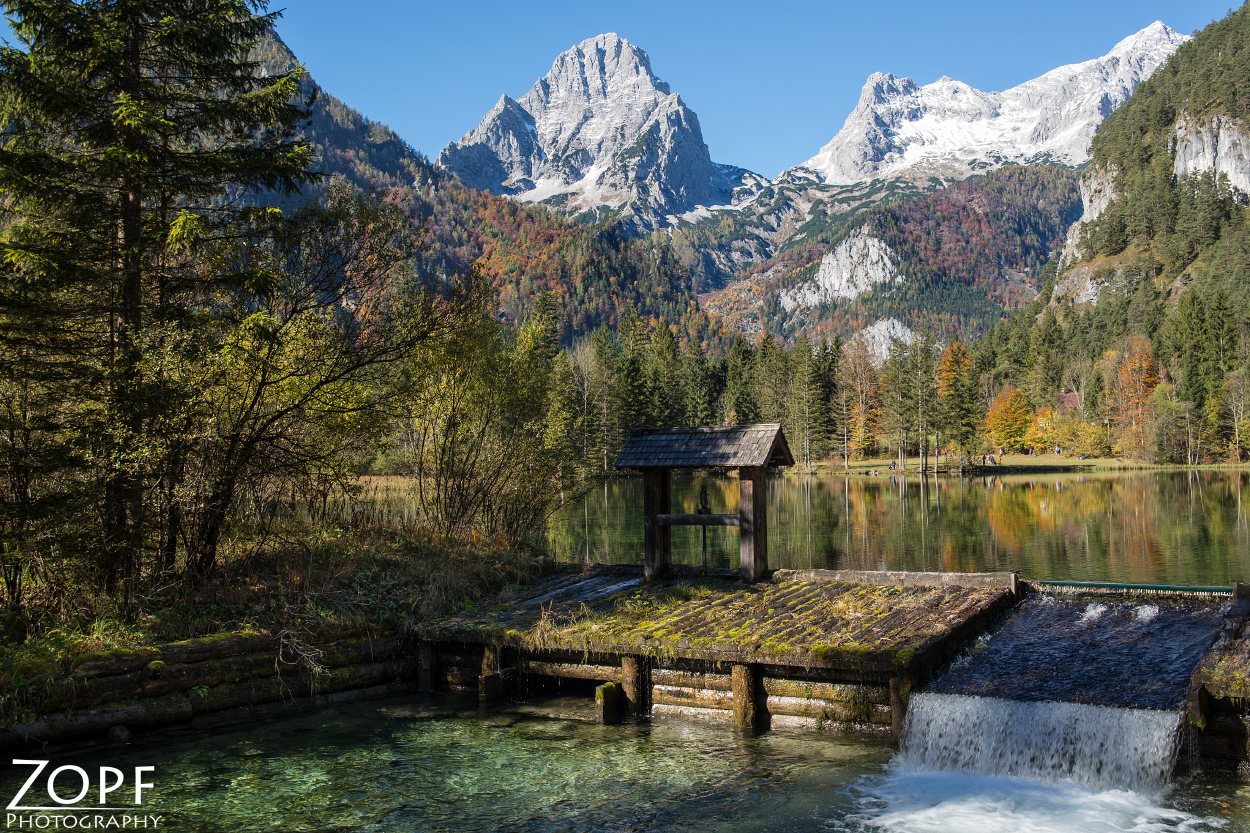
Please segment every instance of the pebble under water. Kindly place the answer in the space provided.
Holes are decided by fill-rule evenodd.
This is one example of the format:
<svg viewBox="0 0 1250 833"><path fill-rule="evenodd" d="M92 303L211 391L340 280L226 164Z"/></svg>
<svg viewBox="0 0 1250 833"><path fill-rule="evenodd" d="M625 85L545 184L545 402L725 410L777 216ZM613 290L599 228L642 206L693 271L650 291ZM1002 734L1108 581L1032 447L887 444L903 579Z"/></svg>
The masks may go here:
<svg viewBox="0 0 1250 833"><path fill-rule="evenodd" d="M769 732L749 738L724 725L672 719L619 727L595 725L589 696L580 692L525 704L484 708L467 699L416 696L353 704L212 730L182 729L136 736L130 742L49 749L41 756L78 767L155 765L156 790L144 809L164 815L162 831L709 831L764 833L787 831L1157 831L1250 831L1250 788L1194 774L1158 792L1090 788L1072 784L932 771L909 765L880 740L842 738L816 733ZM12 795L27 769L0 768L0 794Z"/></svg>

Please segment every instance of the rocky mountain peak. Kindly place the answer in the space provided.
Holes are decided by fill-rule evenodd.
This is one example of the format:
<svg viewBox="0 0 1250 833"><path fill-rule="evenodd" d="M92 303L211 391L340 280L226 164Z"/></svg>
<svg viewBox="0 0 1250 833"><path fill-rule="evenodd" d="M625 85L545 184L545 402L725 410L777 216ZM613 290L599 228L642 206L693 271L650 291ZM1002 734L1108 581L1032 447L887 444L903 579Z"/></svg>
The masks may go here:
<svg viewBox="0 0 1250 833"><path fill-rule="evenodd" d="M442 151L437 164L452 171L472 187L552 205L571 215L593 212L593 216L624 216L640 231L666 224L666 217L704 206L728 202L743 172L712 163L696 115L653 73L647 53L613 32L588 39L558 55L548 73L517 101L504 96L475 129Z"/></svg>
<svg viewBox="0 0 1250 833"><path fill-rule="evenodd" d="M615 33L606 33L586 40L560 54L555 60L549 73L536 84L530 95L549 100L556 97L564 96L589 103L608 100L624 93L641 91L671 94L668 85L657 78L652 71L648 54Z"/></svg>

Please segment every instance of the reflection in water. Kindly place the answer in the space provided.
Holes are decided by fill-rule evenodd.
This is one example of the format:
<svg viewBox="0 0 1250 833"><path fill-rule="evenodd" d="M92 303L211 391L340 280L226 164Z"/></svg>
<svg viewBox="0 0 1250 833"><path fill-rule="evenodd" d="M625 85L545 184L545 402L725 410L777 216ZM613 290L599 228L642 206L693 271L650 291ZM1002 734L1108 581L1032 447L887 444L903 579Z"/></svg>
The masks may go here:
<svg viewBox="0 0 1250 833"><path fill-rule="evenodd" d="M828 475L782 475L769 478L769 559L773 568L948 571L957 572L1019 570L1025 578L1114 581L1221 586L1250 578L1250 524L1244 504L1250 504L1250 477L1238 472L1183 472L1173 473L1042 474L959 479L901 476L882 479ZM548 543L560 560L605 563L642 563L642 478L622 477L608 481L552 520ZM735 476L673 474L673 512L694 512L701 484L707 484L713 513L736 511L738 494ZM732 570L738 563L738 530L712 526L707 533L709 566ZM701 559L698 527L677 527L672 534L675 563L698 565Z"/></svg>

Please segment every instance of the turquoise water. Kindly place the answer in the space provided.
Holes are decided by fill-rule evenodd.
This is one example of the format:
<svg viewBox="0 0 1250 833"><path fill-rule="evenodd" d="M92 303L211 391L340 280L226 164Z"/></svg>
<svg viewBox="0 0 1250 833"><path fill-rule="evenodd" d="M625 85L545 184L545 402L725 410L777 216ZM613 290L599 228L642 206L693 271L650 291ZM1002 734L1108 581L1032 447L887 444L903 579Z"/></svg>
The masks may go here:
<svg viewBox="0 0 1250 833"><path fill-rule="evenodd" d="M770 567L787 568L968 572L1018 570L1024 578L1225 586L1250 579L1250 474L1235 472L1125 472L1098 474L1054 473L971 478L845 477L834 473L814 475L776 474L768 481L768 539ZM561 561L607 563L642 563L642 491L639 477L618 477L603 484L558 514L550 525L547 543ZM738 489L734 476L675 474L673 478L673 512L694 512L700 487L708 486L712 513L737 511ZM738 561L738 530L714 526L707 530L708 563L712 568L735 569ZM674 562L696 566L703 558L699 528L679 527L672 529Z"/></svg>
<svg viewBox="0 0 1250 833"><path fill-rule="evenodd" d="M721 725L676 720L625 726L595 725L587 691L542 702L488 709L454 698L413 696L348 705L211 731L186 729L139 736L129 742L28 754L86 768L153 766L155 787L143 811L164 816L160 829L184 831L714 831L752 833L791 831L1141 831L1250 831L1250 788L1192 775L1154 796L1119 790L1093 791L1072 785L907 769L880 740L775 732L749 738ZM11 795L29 769L6 766L0 773L0 794Z"/></svg>

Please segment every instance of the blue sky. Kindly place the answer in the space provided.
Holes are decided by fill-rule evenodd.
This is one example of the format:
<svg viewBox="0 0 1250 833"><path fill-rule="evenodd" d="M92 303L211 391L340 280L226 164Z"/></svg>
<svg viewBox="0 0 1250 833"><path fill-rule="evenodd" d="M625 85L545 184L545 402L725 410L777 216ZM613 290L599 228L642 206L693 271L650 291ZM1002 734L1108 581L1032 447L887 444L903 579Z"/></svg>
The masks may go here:
<svg viewBox="0 0 1250 833"><path fill-rule="evenodd" d="M391 126L414 147L432 157L475 125L503 92L519 98L545 73L558 53L592 35L613 30L649 53L653 69L698 115L713 159L772 175L811 156L836 133L855 104L864 79L875 70L911 77L923 85L945 74L984 90L1002 90L1061 65L1101 56L1118 41L1157 20L1187 34L1227 14L1229 3L1204 0L1056 0L1044 2L792 2L785 0L698 2L638 0L631 2L423 2L295 0L286 6L277 30L322 87L370 117Z"/></svg>

